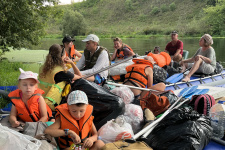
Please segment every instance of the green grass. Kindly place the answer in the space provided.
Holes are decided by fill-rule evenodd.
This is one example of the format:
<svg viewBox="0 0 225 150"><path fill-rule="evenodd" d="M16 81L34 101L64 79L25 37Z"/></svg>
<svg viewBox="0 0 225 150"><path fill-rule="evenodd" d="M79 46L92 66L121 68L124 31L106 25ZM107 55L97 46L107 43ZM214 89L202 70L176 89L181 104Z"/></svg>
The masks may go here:
<svg viewBox="0 0 225 150"><path fill-rule="evenodd" d="M33 63L43 63L44 59L45 61L46 56L48 53L48 51L44 50L32 50L23 49L19 50L10 50L10 52L7 52L2 56L5 57L11 62L16 62Z"/></svg>

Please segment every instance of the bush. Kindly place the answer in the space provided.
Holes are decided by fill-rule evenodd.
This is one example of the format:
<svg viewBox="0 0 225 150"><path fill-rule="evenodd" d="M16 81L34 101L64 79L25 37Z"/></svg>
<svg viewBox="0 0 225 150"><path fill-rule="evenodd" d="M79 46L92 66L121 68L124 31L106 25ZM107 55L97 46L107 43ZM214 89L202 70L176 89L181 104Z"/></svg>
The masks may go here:
<svg viewBox="0 0 225 150"><path fill-rule="evenodd" d="M170 4L169 7L171 11L174 11L176 8L176 6L174 2Z"/></svg>
<svg viewBox="0 0 225 150"><path fill-rule="evenodd" d="M70 11L72 10L68 11L64 14L63 21L63 27L62 25L63 32L63 36L67 34L68 34L73 37L74 36L81 35L85 35L87 29L87 25L84 18L80 13L76 11Z"/></svg>
<svg viewBox="0 0 225 150"><path fill-rule="evenodd" d="M159 13L160 11L158 7L154 7L151 12L151 14L155 15Z"/></svg>
<svg viewBox="0 0 225 150"><path fill-rule="evenodd" d="M161 7L161 11L163 12L167 12L169 9L164 3Z"/></svg>
<svg viewBox="0 0 225 150"><path fill-rule="evenodd" d="M147 15L143 14L140 14L139 17L139 21L145 22L147 18Z"/></svg>
<svg viewBox="0 0 225 150"><path fill-rule="evenodd" d="M125 2L125 6L126 10L133 10L133 4L132 0L126 0Z"/></svg>

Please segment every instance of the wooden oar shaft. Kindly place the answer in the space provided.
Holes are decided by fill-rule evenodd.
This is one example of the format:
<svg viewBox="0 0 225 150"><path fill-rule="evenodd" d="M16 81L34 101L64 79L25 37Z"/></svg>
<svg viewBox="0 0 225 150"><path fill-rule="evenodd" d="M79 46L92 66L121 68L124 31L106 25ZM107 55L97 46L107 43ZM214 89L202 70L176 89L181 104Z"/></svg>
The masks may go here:
<svg viewBox="0 0 225 150"><path fill-rule="evenodd" d="M81 78L85 79L90 77L94 75L109 69L123 63L132 59L138 56L136 55L133 56L128 58L127 58L116 63L114 63L114 64L107 67L101 69L91 74L87 75Z"/></svg>

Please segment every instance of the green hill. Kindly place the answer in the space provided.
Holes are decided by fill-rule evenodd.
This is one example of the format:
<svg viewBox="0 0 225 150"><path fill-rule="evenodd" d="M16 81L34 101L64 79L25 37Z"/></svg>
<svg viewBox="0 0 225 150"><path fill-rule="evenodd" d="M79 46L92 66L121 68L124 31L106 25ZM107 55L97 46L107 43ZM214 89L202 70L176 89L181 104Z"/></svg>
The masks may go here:
<svg viewBox="0 0 225 150"><path fill-rule="evenodd" d="M86 21L88 28L85 34L91 33L95 33L101 35L126 35L131 36L136 35L161 34L159 35L169 34L172 30L176 30L182 35L200 35L203 33L207 32L211 29L205 22L203 9L206 8L207 0L86 0L86 1L69 5L59 6L54 7L55 13L59 11L61 15L56 15L54 19L50 21L49 27L47 31L51 34L61 34L62 25L61 23L64 12L68 10L72 10L77 11L82 14Z"/></svg>

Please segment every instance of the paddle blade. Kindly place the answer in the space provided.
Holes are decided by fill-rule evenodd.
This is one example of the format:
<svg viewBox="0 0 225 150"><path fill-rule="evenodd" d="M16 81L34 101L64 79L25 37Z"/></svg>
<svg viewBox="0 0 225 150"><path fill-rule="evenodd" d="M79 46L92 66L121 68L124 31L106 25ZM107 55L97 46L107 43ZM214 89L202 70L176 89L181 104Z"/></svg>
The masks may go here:
<svg viewBox="0 0 225 150"><path fill-rule="evenodd" d="M183 97L192 93L196 90L198 86L194 86L190 87L187 87L182 90L179 94L179 96L182 96Z"/></svg>
<svg viewBox="0 0 225 150"><path fill-rule="evenodd" d="M184 76L183 73L177 73L179 74L175 74L170 77L166 79L166 82L175 83L181 80L181 78L182 80Z"/></svg>
<svg viewBox="0 0 225 150"><path fill-rule="evenodd" d="M208 89L197 89L192 93L190 94L185 96L185 98L190 99L191 99L193 95L198 95L205 94L210 90Z"/></svg>

